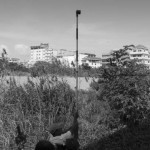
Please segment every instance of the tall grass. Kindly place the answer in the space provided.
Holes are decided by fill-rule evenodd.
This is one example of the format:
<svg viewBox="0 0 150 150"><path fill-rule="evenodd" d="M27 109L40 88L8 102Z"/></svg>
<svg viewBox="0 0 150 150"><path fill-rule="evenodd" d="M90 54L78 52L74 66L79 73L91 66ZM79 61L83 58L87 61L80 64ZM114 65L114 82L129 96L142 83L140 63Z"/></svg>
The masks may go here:
<svg viewBox="0 0 150 150"><path fill-rule="evenodd" d="M64 131L72 125L73 118L73 114L76 108L74 107L78 106L79 114L79 142L82 148L86 147L89 143L99 139L108 133L109 129L106 121L109 115L107 108L105 104L97 100L95 91L79 91L79 100L80 101L76 102L75 93L66 82L62 81L58 81L56 76L51 78L46 76L44 77L39 77L38 82L34 82L30 77L25 85L21 85L17 84L15 78L10 78L7 85L5 83L5 89L1 97L0 106L0 149L16 149L15 139L16 135L16 127L18 124L21 126L21 130L27 135L27 142L25 146L27 150L33 149L37 141L41 139L49 139L51 135L50 131L54 124L62 122Z"/></svg>
<svg viewBox="0 0 150 150"><path fill-rule="evenodd" d="M69 118L71 117L75 103L75 93L65 82L55 81L48 78L42 77L39 79L40 83L34 83L32 80L28 79L27 83L23 86L17 85L16 81L12 77L9 81L9 85L7 85L7 91L3 92L3 97L1 98L0 109L0 147L4 147L8 149L11 146L15 145L14 141L16 134L16 126L18 123L27 136L28 141L27 145L33 147L38 140L41 139L49 138L50 134L49 130L52 124L60 122L64 122L64 128L70 125L66 125L71 123Z"/></svg>

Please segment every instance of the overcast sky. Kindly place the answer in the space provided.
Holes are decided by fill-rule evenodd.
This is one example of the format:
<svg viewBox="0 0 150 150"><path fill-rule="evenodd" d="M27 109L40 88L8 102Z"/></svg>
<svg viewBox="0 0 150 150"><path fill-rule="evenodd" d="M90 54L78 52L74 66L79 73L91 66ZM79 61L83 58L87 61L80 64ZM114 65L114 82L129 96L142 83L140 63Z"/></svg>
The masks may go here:
<svg viewBox="0 0 150 150"><path fill-rule="evenodd" d="M40 43L49 43L50 47L58 49L61 48L71 50L76 50L75 31L76 19L75 12L77 9L81 9L81 14L79 17L79 52L83 52L94 53L99 57L104 53L106 53L113 49L123 48L121 47L128 44L142 44L150 49L150 0L0 0L0 48L4 47L7 49L9 57L18 57L22 59L22 60L29 59L30 50L30 46L36 45L40 45Z"/></svg>

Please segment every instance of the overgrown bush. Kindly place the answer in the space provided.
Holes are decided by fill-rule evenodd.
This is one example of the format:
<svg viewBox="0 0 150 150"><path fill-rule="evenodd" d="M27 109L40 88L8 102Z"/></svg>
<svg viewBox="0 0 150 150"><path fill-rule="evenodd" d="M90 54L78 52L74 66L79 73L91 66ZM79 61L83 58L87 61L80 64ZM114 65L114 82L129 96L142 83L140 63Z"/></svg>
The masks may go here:
<svg viewBox="0 0 150 150"><path fill-rule="evenodd" d="M49 139L51 126L55 123L63 123L63 129L64 131L72 125L73 116L72 115L74 112L74 107L78 106L79 114L79 141L82 149L88 144L106 135L110 130L108 123L109 114L107 104L96 100L97 99L95 91L79 91L79 98L78 105L76 105L75 92L71 89L69 85L62 81L61 82L57 80L57 77L39 77L36 81L29 77L26 84L22 85L17 84L17 81L12 78L9 80L9 84L7 86L7 90L5 91L0 104L0 120L1 126L0 135L0 147L13 149L15 145L16 127L18 123L24 132L27 136L26 149L32 149L37 141L40 139Z"/></svg>
<svg viewBox="0 0 150 150"><path fill-rule="evenodd" d="M147 114L150 109L149 105L149 96L150 80L149 76L150 72L148 68L148 67L143 64L139 64L136 60L128 60L127 58L126 62L123 58L127 55L127 47L123 48L125 49L121 49L112 53L112 59L108 65L101 68L101 75L97 83L91 85L96 90L97 90L99 100L108 102L110 108L114 114L115 120L118 118L120 120L120 124L123 124L131 127L139 124L142 120L146 118Z"/></svg>
<svg viewBox="0 0 150 150"><path fill-rule="evenodd" d="M80 124L79 135L81 147L82 148L86 147L88 144L98 140L99 139L105 136L109 133L111 129L110 129L108 121L110 120L110 114L108 106L105 102L98 101L97 99L96 92L91 90L87 91L81 91L79 96L80 114Z"/></svg>
<svg viewBox="0 0 150 150"><path fill-rule="evenodd" d="M30 78L24 86L17 85L15 80L10 79L8 88L4 95L3 99L1 100L0 107L1 112L0 115L1 124L1 128L0 135L1 133L0 142L4 144L0 146L9 147L11 142L14 144L14 140L16 133L15 128L18 123L27 136L29 143L26 145L32 144L33 147L37 140L47 137L47 139L50 134L50 128L53 123L64 122L64 129L71 124L70 116L72 116L73 108L75 104L74 93L66 83L57 81L53 81L47 78L40 78L38 83L33 82Z"/></svg>

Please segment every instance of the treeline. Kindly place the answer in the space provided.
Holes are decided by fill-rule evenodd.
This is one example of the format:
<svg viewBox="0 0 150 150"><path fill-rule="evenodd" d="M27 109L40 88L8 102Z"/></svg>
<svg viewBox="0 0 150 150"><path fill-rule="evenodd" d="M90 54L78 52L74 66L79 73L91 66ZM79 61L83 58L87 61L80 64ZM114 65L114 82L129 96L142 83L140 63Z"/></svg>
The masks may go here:
<svg viewBox="0 0 150 150"><path fill-rule="evenodd" d="M25 75L30 74L30 69L26 67L22 64L15 63L11 62L8 62L6 58L2 58L1 60L0 58L0 71L2 74L9 75Z"/></svg>
<svg viewBox="0 0 150 150"><path fill-rule="evenodd" d="M9 74L20 75L29 75L33 77L34 77L51 74L55 75L64 76L76 76L76 69L74 65L74 67L70 67L63 64L59 61L56 60L51 63L43 61L39 61L35 63L32 67L29 68L25 66L22 64L15 63L11 62L8 62L7 59L4 58L0 60L0 69L6 71L9 76ZM80 77L95 76L98 74L99 68L92 68L86 64L87 65L83 65L79 66L78 74Z"/></svg>
<svg viewBox="0 0 150 150"><path fill-rule="evenodd" d="M35 77L36 76L46 75L49 74L53 74L61 76L76 76L76 70L75 66L71 67L63 64L59 61L56 60L51 63L42 61L40 61L36 62L30 69L31 76ZM91 76L96 76L97 73L98 75L99 69L100 68L92 68L86 64L87 65L83 65L79 66L79 68L78 73L80 77Z"/></svg>

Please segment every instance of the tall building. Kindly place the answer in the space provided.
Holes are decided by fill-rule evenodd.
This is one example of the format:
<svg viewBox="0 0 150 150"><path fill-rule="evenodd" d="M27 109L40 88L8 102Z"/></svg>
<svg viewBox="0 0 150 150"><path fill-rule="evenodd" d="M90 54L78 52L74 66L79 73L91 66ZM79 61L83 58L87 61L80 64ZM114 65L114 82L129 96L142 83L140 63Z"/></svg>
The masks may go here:
<svg viewBox="0 0 150 150"><path fill-rule="evenodd" d="M46 44L41 43L39 46L32 46L30 47L31 51L30 56L29 64L33 65L35 62L40 61L44 61L51 62L53 57L53 49L51 48L49 48L49 44L46 43Z"/></svg>

